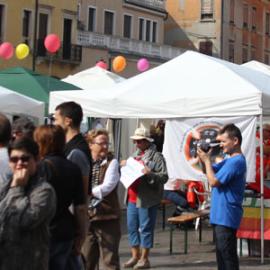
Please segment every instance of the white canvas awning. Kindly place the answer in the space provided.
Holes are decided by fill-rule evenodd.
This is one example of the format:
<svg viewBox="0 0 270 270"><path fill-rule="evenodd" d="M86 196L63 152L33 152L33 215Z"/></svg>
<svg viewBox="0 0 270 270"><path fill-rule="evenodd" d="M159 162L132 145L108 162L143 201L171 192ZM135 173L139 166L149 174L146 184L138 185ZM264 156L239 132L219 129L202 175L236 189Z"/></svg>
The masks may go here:
<svg viewBox="0 0 270 270"><path fill-rule="evenodd" d="M21 114L30 116L37 119L41 125L44 121L44 103L28 97L0 86L0 111L6 114L12 115Z"/></svg>
<svg viewBox="0 0 270 270"><path fill-rule="evenodd" d="M194 52L189 51L164 64L131 78L112 87L109 92L102 89L92 90L91 94L86 91L59 91L50 93L50 111L52 112L57 104L69 100L73 100L81 104L85 114L97 117L136 118L165 118L188 117L228 116L251 115L257 115L261 114L263 106L264 113L270 114L270 78L266 75L242 66Z"/></svg>

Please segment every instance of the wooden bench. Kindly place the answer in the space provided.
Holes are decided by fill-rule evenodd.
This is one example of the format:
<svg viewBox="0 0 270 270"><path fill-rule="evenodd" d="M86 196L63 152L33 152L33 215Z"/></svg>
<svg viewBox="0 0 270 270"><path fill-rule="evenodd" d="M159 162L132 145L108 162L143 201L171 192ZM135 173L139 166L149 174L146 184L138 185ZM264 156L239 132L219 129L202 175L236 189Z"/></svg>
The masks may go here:
<svg viewBox="0 0 270 270"><path fill-rule="evenodd" d="M166 222L166 206L169 205L173 204L173 202L169 200L165 199L162 199L160 203L160 207L162 211L162 230L166 229L165 228Z"/></svg>
<svg viewBox="0 0 270 270"><path fill-rule="evenodd" d="M184 213L179 216L173 217L168 218L168 222L170 225L170 254L172 254L173 236L173 231L176 226L176 225L180 225L182 224L184 228L184 253L187 254L188 234L188 222L193 221L199 218L199 240L201 243L202 239L202 227L201 222L202 218L209 216L209 210L200 210L194 212L188 213Z"/></svg>

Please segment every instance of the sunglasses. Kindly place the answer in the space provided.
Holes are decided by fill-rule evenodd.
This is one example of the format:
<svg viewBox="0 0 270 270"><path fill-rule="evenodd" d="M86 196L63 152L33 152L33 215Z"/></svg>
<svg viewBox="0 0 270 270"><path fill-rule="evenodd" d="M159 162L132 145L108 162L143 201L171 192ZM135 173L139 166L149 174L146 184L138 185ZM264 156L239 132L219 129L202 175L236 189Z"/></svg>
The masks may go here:
<svg viewBox="0 0 270 270"><path fill-rule="evenodd" d="M20 162L25 163L29 162L29 161L31 157L32 156L24 155L22 156L11 156L9 159L10 162L13 163L18 163L18 161L22 161Z"/></svg>

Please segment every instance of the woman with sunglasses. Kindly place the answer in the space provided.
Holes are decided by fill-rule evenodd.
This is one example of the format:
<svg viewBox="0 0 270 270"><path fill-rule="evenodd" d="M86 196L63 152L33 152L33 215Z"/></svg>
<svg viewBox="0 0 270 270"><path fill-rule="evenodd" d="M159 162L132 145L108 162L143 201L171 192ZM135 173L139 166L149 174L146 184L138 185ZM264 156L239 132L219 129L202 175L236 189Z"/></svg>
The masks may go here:
<svg viewBox="0 0 270 270"><path fill-rule="evenodd" d="M106 270L120 270L119 255L119 246L121 234L120 227L120 208L117 193L117 186L120 177L119 172L119 162L109 154L109 135L107 131L103 129L98 129L96 130L92 130L88 133L87 138L93 161L92 172L91 171L92 190L91 199L95 198L95 202L100 202L97 204L91 204L88 212L90 224L87 237L83 249L83 253L86 259L86 270L95 270L98 264L100 255Z"/></svg>
<svg viewBox="0 0 270 270"><path fill-rule="evenodd" d="M55 194L53 188L43 178L39 177L37 172L38 156L38 146L31 138L23 138L15 141L8 147L9 160L9 164L13 174L7 183L0 188L0 269L19 270L39 269L48 270L48 261L49 235L48 230L49 224L55 212L56 202Z"/></svg>

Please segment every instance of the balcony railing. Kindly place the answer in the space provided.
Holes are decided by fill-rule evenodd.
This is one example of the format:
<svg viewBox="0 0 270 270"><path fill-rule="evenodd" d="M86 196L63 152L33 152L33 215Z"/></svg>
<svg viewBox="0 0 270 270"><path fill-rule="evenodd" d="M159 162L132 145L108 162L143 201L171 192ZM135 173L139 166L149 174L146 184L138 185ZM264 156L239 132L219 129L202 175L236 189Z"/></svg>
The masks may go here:
<svg viewBox="0 0 270 270"><path fill-rule="evenodd" d="M58 51L54 55L54 60L62 62L77 64L81 64L82 54L82 46L73 44L67 44L63 45L62 43L62 45ZM37 43L37 57L49 58L51 54L49 54L44 46L44 39L39 39Z"/></svg>
<svg viewBox="0 0 270 270"><path fill-rule="evenodd" d="M164 12L166 11L165 6L165 1L163 0L124 0L124 2L130 4L134 4L138 6L139 6L156 10Z"/></svg>
<svg viewBox="0 0 270 270"><path fill-rule="evenodd" d="M125 53L135 54L143 56L156 57L166 60L171 59L183 53L185 51L182 49L166 45L160 45L153 43L116 37L114 36L109 36L102 34L85 31L78 31L78 38L77 43L82 46L87 47L92 46L96 47L105 48L115 51Z"/></svg>

